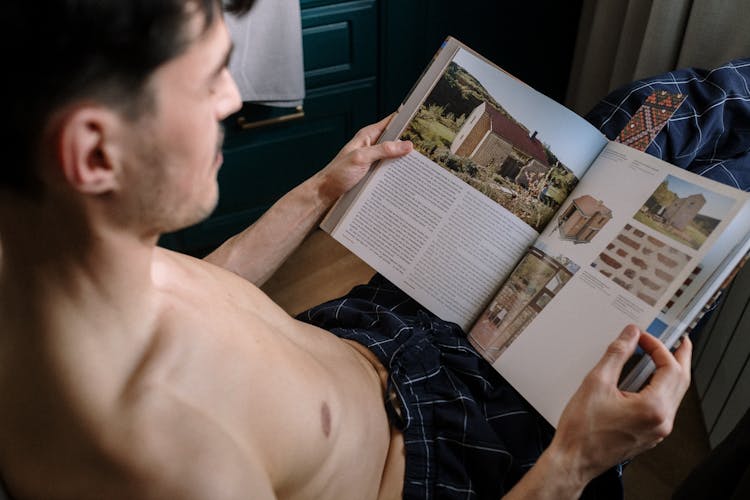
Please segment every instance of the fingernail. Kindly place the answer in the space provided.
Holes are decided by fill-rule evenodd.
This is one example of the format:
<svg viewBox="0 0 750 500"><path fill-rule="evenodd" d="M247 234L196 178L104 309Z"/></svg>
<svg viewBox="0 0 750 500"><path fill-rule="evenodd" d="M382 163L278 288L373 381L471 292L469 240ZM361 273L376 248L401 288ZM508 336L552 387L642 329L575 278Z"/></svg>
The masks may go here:
<svg viewBox="0 0 750 500"><path fill-rule="evenodd" d="M622 331L621 336L624 339L629 340L636 337L639 333L639 329L635 327L631 326L627 327Z"/></svg>

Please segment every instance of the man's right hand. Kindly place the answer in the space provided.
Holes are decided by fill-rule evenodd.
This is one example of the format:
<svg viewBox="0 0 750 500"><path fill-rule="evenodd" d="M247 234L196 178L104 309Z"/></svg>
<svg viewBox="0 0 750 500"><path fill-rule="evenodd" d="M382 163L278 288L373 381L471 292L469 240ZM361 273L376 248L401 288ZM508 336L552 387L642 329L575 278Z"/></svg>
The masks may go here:
<svg viewBox="0 0 750 500"><path fill-rule="evenodd" d="M400 157L413 151L413 144L409 141L387 141L377 144L378 140L395 114L392 114L378 122L362 128L341 150L333 160L323 169L317 175L323 179L324 191L329 194L331 203L355 186L367 173L374 162L381 160Z"/></svg>

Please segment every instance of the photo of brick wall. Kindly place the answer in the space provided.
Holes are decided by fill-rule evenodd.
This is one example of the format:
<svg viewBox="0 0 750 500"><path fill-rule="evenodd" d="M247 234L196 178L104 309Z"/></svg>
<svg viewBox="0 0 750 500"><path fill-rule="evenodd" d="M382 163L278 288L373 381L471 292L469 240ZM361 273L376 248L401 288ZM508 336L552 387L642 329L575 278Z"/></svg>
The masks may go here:
<svg viewBox="0 0 750 500"><path fill-rule="evenodd" d="M603 275L651 306L661 299L666 290L688 263L690 256L668 245L664 242L628 224L606 248L591 265Z"/></svg>
<svg viewBox="0 0 750 500"><path fill-rule="evenodd" d="M547 254L540 248L532 247L514 271L469 333L469 340L482 355L491 362L495 361L521 333L526 327L562 289L580 267L565 256L554 257Z"/></svg>
<svg viewBox="0 0 750 500"><path fill-rule="evenodd" d="M675 293L673 297L666 303L661 312L666 315L670 309L674 306L676 300L682 296L687 288L692 284L695 278L699 275L703 268L700 265L695 267L691 273L683 282L679 289Z"/></svg>

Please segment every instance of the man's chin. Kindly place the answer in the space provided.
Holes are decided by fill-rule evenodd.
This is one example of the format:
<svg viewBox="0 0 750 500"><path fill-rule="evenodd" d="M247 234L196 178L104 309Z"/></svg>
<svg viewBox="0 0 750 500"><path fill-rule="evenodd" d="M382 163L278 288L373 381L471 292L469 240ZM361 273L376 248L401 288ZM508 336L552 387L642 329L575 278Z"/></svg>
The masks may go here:
<svg viewBox="0 0 750 500"><path fill-rule="evenodd" d="M187 225L193 225L198 223L204 221L210 217L215 210L218 204L218 195L215 195L211 200L197 210L192 221Z"/></svg>
<svg viewBox="0 0 750 500"><path fill-rule="evenodd" d="M209 218L216 208L218 204L218 193L211 200L198 207L196 207L194 211L181 217L177 220L174 220L159 232L163 234L178 231L187 228L204 221Z"/></svg>
<svg viewBox="0 0 750 500"><path fill-rule="evenodd" d="M223 154L221 150L217 153L214 163L213 167L214 171L218 171L222 165L224 160Z"/></svg>

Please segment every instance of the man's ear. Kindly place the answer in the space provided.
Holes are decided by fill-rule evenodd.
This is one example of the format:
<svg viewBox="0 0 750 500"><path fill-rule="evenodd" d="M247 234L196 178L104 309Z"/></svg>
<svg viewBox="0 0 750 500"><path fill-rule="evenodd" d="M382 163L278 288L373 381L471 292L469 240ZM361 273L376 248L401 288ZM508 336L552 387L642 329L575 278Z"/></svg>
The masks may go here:
<svg viewBox="0 0 750 500"><path fill-rule="evenodd" d="M118 160L111 152L116 150L114 142L122 134L118 133L121 120L114 111L101 106L82 106L70 111L62 120L57 138L57 160L62 173L70 186L82 193L101 194L115 190L119 187L119 167Z"/></svg>

